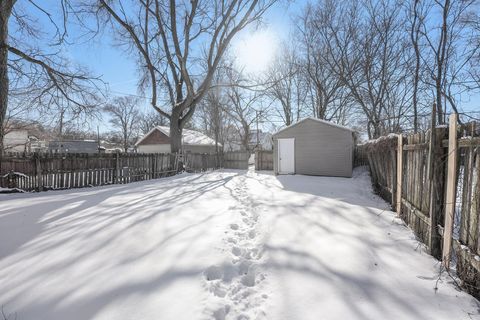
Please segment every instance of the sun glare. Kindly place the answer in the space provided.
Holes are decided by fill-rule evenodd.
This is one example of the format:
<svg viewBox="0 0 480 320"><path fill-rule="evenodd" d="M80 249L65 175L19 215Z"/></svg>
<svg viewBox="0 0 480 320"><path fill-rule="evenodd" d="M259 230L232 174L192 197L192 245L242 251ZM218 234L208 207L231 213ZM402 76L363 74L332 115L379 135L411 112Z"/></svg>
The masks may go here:
<svg viewBox="0 0 480 320"><path fill-rule="evenodd" d="M234 48L237 61L237 63L246 73L260 73L266 70L274 58L277 45L276 38L272 31L265 30L250 33L241 38Z"/></svg>

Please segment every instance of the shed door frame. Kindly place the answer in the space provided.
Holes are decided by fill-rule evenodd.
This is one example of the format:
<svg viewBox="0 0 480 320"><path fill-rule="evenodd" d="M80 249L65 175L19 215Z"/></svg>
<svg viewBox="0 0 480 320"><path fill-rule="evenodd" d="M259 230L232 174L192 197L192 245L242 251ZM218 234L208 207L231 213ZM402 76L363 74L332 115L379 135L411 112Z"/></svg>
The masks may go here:
<svg viewBox="0 0 480 320"><path fill-rule="evenodd" d="M294 174L295 172L295 138L280 138L277 140L278 150L277 158L278 162L278 168L279 174ZM291 157L291 168L287 168L285 171L282 167L282 163L281 159L282 149L281 144L282 146L282 141L289 143L291 142L292 147L291 148L290 153L287 154ZM287 145L286 143L284 146Z"/></svg>

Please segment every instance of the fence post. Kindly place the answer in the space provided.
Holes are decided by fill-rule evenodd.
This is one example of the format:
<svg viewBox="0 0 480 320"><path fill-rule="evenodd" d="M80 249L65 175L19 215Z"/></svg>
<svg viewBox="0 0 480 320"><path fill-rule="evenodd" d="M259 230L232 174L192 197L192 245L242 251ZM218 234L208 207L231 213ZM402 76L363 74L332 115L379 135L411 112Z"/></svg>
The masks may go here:
<svg viewBox="0 0 480 320"><path fill-rule="evenodd" d="M396 210L398 215L400 216L401 212L402 200L402 183L403 155L403 135L399 133L398 137L397 150L397 176L396 183L397 181L396 192Z"/></svg>
<svg viewBox="0 0 480 320"><path fill-rule="evenodd" d="M444 170L445 172L444 158L445 154L442 145L446 130L445 128L436 128L436 105L433 103L432 113L430 139L429 143L428 164L427 172L429 181L429 186L430 190L429 197L429 213L430 225L429 236L427 245L431 255L439 259L442 259L441 244L441 238L437 227L439 224L439 219L442 215L444 199Z"/></svg>
<svg viewBox="0 0 480 320"><path fill-rule="evenodd" d="M37 190L39 191L43 191L43 181L42 170L41 166L40 155L37 153L35 153L35 167L37 178Z"/></svg>
<svg viewBox="0 0 480 320"><path fill-rule="evenodd" d="M458 115L455 113L450 115L449 120L449 131L448 158L447 181L445 205L445 216L443 249L442 258L444 266L449 269L452 241L453 225L454 221L456 189L457 161L457 127Z"/></svg>
<svg viewBox="0 0 480 320"><path fill-rule="evenodd" d="M115 154L114 172L113 182L114 184L118 184L119 178L119 155L118 150Z"/></svg>

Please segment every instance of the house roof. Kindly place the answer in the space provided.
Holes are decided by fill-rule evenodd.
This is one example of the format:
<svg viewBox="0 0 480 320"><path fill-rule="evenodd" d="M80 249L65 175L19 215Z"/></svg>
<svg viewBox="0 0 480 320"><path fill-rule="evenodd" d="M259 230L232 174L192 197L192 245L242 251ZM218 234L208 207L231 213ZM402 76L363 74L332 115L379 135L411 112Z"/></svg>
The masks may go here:
<svg viewBox="0 0 480 320"><path fill-rule="evenodd" d="M267 138L267 140L270 139L272 135L270 133L261 131L262 130L258 130L258 137L259 143L261 143L265 141ZM250 134L249 141L250 144L256 144L257 142L257 132L256 130L252 130Z"/></svg>
<svg viewBox="0 0 480 320"><path fill-rule="evenodd" d="M184 129L182 131L182 143L185 145L215 145L215 140L198 131L194 130ZM139 145L140 143L156 130L160 131L168 137L170 137L170 128L166 126L157 126L151 130L140 139L136 142L135 146Z"/></svg>
<svg viewBox="0 0 480 320"><path fill-rule="evenodd" d="M352 132L356 132L353 129L340 125L324 120L316 118L310 117L308 117L294 123L279 130L275 133L272 135L274 136L286 130L296 126L308 120L311 120L317 122L334 127L348 131Z"/></svg>

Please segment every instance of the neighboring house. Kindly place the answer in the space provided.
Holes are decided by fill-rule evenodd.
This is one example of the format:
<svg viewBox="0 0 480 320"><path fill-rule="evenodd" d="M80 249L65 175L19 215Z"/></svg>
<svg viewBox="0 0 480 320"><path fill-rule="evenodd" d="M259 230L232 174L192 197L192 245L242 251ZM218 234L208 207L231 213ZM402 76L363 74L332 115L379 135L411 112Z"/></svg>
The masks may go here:
<svg viewBox="0 0 480 320"><path fill-rule="evenodd" d="M354 130L326 121L314 118L307 118L280 130L273 135L274 152L273 157L275 174L300 174L331 176L352 177L354 142Z"/></svg>
<svg viewBox="0 0 480 320"><path fill-rule="evenodd" d="M249 150L254 151L258 149L263 150L272 150L273 148L272 134L258 130L258 137L257 136L257 130L251 130L248 145ZM245 147L240 139L238 131L235 130L228 135L226 141L224 145L224 151L234 151L245 150ZM257 138L259 139L257 143Z"/></svg>
<svg viewBox="0 0 480 320"><path fill-rule="evenodd" d="M166 126L157 126L145 135L135 144L138 153L171 153L170 142L170 128ZM200 132L193 130L183 129L182 140L182 146L183 152L202 153L216 153L215 141L211 138ZM221 143L217 145L221 148Z"/></svg>
<svg viewBox="0 0 480 320"><path fill-rule="evenodd" d="M97 141L93 140L60 140L58 141L50 141L49 144L48 151L54 153L99 153L99 146Z"/></svg>
<svg viewBox="0 0 480 320"><path fill-rule="evenodd" d="M48 151L48 141L44 140L40 140L38 137L30 135L32 136L29 137L30 143L30 152L44 153Z"/></svg>
<svg viewBox="0 0 480 320"><path fill-rule="evenodd" d="M100 146L99 148L100 152L109 153L121 153L125 151L122 145L118 143L113 143L109 141L103 140L100 141ZM128 152L132 152L134 151L130 151Z"/></svg>
<svg viewBox="0 0 480 320"><path fill-rule="evenodd" d="M263 132L262 130L258 130L258 136L257 134L257 130L252 130L250 134L249 145L249 149L252 150L258 150L256 149L265 150L272 150L273 148L272 134L271 134L267 132Z"/></svg>
<svg viewBox="0 0 480 320"><path fill-rule="evenodd" d="M5 151L10 152L29 152L29 133L27 129L13 129L9 131L4 135L3 143Z"/></svg>

